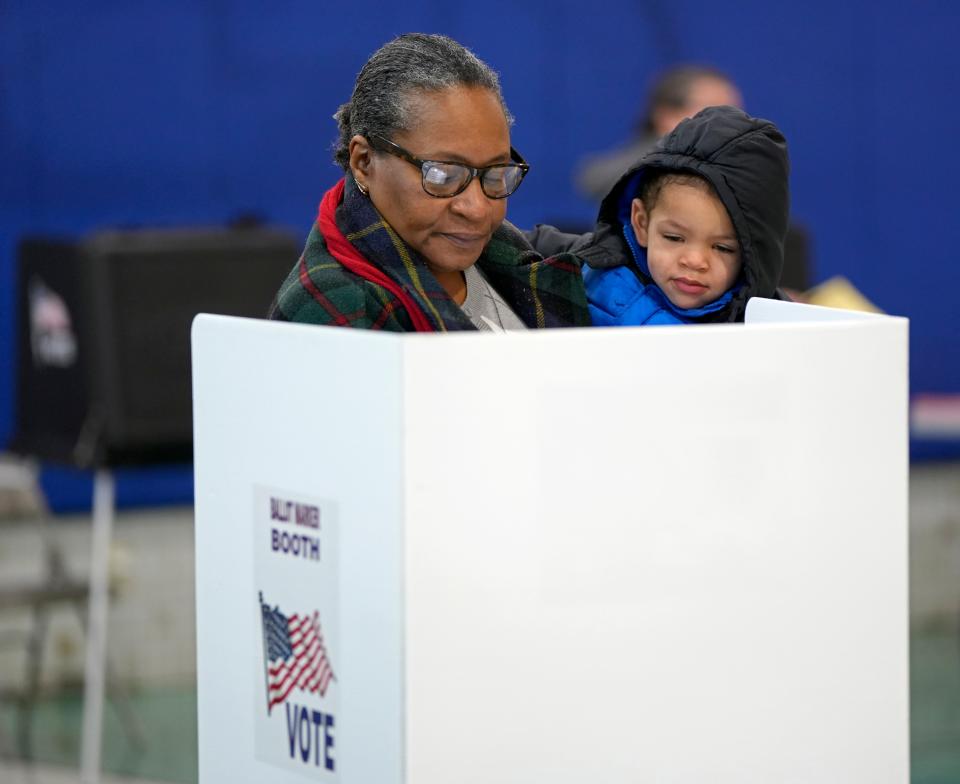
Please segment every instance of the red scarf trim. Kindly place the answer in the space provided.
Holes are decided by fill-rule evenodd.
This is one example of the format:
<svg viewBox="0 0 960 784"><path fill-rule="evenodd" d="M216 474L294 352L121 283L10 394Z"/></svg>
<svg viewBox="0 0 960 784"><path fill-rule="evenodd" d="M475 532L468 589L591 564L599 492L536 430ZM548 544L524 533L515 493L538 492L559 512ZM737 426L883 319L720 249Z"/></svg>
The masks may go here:
<svg viewBox="0 0 960 784"><path fill-rule="evenodd" d="M369 261L350 243L337 226L335 220L335 210L342 200L346 180L342 178L338 183L325 193L320 205L317 221L321 233L332 256L348 270L364 279L384 288L397 298L407 312L417 333L437 331L424 312L404 290L378 267Z"/></svg>

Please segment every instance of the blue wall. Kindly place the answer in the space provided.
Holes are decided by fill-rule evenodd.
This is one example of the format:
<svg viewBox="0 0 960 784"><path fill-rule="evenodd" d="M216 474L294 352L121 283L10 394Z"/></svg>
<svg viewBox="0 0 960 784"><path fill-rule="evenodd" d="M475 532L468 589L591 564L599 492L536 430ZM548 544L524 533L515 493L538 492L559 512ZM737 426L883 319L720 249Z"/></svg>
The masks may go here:
<svg viewBox="0 0 960 784"><path fill-rule="evenodd" d="M517 121L513 141L535 168L510 205L510 218L521 227L544 221L584 222L592 218L593 207L574 193L570 174L578 157L627 138L650 72L679 60L707 61L730 73L742 88L749 112L777 121L791 143L794 215L813 234L816 279L844 273L882 309L911 317L912 390L960 392L960 357L954 315L960 271L952 236L960 162L948 152L960 134L960 103L956 98L960 6L950 2L771 3L767 0L722 4L707 0L609 1L592 17L588 4L563 0L450 4L448 0L415 0L383 8L362 4L224 2L144 4L90 0L86 3L8 0L0 5L0 444L7 442L13 426L13 254L17 238L28 231L75 234L106 225L219 223L242 211L256 211L305 235L321 194L338 176L327 151L336 133L331 114L348 95L355 75L370 52L391 36L410 30L445 32L464 42L501 72L506 96Z"/></svg>

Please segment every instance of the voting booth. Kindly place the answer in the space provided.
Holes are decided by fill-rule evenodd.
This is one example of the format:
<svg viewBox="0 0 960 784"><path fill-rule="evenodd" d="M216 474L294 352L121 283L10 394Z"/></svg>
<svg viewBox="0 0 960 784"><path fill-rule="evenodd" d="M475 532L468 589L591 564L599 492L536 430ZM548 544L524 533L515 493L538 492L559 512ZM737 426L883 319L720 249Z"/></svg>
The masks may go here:
<svg viewBox="0 0 960 784"><path fill-rule="evenodd" d="M753 783L906 784L909 778L907 506L907 321L754 299L745 325L531 331L500 334L400 335L200 315L193 327L200 782L387 784Z"/></svg>

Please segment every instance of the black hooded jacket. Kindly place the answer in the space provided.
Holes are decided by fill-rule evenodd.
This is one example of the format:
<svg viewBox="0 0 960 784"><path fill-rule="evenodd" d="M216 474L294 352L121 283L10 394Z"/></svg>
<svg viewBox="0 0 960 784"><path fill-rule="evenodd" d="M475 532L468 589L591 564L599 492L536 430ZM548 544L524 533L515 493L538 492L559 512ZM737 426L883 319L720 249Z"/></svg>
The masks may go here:
<svg viewBox="0 0 960 784"><path fill-rule="evenodd" d="M741 252L743 285L726 307L705 317L703 321L743 321L747 299L754 296L782 298L777 289L784 260L784 243L789 217L789 165L786 140L773 123L751 117L739 109L723 106L704 109L694 117L683 121L633 168L625 173L602 202L594 232L584 235L563 234L549 227L539 226L527 235L539 252L548 257L563 252L573 253L582 263L600 269L627 265L645 284L650 282L639 269L623 236L620 210L625 190L639 172L654 169L694 172L709 181L726 209L736 232Z"/></svg>

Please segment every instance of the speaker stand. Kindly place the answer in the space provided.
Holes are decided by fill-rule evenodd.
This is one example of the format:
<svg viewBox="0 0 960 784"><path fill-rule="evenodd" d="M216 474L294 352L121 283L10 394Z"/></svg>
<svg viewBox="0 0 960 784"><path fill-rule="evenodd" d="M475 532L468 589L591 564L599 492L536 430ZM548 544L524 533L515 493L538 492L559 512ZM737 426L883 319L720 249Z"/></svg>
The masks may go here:
<svg viewBox="0 0 960 784"><path fill-rule="evenodd" d="M88 618L80 769L82 784L100 784L102 732L106 668L106 646L109 600L109 553L115 507L115 483L112 471L102 468L95 473L93 500L93 515L88 610Z"/></svg>

